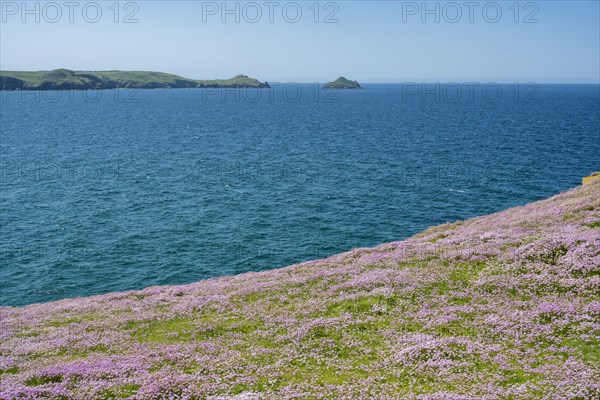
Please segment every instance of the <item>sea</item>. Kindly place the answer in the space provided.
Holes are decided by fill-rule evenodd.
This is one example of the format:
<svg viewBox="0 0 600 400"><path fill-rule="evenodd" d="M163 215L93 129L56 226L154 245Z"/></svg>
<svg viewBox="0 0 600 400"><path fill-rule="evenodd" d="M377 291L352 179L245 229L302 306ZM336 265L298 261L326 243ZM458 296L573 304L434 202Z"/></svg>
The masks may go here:
<svg viewBox="0 0 600 400"><path fill-rule="evenodd" d="M405 239L431 226L492 213L545 198L581 184L581 178L600 169L600 85L460 83L363 84L363 90L322 90L319 84L280 83L268 89L126 89L95 91L0 92L0 306L18 306L158 285L186 284L209 278L277 268L358 248Z"/></svg>

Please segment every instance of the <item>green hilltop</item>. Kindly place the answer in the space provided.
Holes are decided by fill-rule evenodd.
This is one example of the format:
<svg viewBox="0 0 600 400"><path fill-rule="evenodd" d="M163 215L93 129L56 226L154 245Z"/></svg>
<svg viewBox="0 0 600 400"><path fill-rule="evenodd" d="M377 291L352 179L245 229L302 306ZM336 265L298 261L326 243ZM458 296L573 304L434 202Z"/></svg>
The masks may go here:
<svg viewBox="0 0 600 400"><path fill-rule="evenodd" d="M74 71L66 69L58 69L50 71L0 71L0 90L58 90L81 89L104 89L127 88L145 89L160 88L210 88L233 87L256 88L266 88L270 87L267 81L263 83L246 75L238 75L229 79L201 80L188 79L177 75L159 72L141 71Z"/></svg>

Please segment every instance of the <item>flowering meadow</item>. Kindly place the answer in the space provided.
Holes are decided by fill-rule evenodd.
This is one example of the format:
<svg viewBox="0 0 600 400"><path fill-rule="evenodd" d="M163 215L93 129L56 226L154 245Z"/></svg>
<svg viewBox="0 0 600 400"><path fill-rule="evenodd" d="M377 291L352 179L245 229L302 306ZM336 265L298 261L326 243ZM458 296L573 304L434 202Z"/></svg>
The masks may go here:
<svg viewBox="0 0 600 400"><path fill-rule="evenodd" d="M579 187L546 200L494 214L431 228L409 239L372 248L356 249L339 255L271 271L212 279L184 286L161 287L13 308L0 308L0 399L272 399L419 399L423 400L504 399L600 399L600 183Z"/></svg>

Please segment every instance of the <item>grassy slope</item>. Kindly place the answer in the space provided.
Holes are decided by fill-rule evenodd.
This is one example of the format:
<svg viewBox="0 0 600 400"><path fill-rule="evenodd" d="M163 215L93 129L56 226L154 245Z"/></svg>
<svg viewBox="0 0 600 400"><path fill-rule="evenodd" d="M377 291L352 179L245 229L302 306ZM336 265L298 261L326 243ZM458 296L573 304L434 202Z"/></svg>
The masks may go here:
<svg viewBox="0 0 600 400"><path fill-rule="evenodd" d="M209 280L183 286L161 287L1 310L0 398L31 398L42 393L50 398L223 399L560 399L599 399L600 391L600 183L571 190L550 199L487 216L432 228L407 240L350 252L277 270Z"/></svg>
<svg viewBox="0 0 600 400"><path fill-rule="evenodd" d="M242 86L247 87L260 87L261 83L257 80L244 75L238 75L229 79L203 80L195 80L181 77L177 75L159 72L141 71L74 71L63 69L49 71L37 71L33 72L25 71L0 71L0 77L10 77L22 80L26 82L26 88L31 89L35 89L44 82L48 82L58 85L64 84L67 85L93 85L93 78L111 81L117 83L119 87L142 87L150 85L174 85L178 82L186 82L190 87L194 86L215 85L226 87Z"/></svg>

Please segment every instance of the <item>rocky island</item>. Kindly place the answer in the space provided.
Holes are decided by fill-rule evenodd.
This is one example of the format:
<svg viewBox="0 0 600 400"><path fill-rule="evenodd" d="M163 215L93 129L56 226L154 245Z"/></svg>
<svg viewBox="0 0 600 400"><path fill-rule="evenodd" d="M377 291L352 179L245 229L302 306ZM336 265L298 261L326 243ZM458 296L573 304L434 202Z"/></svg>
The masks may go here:
<svg viewBox="0 0 600 400"><path fill-rule="evenodd" d="M19 307L0 307L0 399L210 399L219 400L366 399L448 400L485 399L598 399L600 394L600 302L598 296L600 244L600 182L592 182L545 200L474 219L434 227L405 240L353 251L280 269L212 279L186 285L158 287Z"/></svg>
<svg viewBox="0 0 600 400"><path fill-rule="evenodd" d="M130 88L131 89L178 88L270 88L269 84L244 75L238 75L229 79L201 80L188 79L177 75L159 72L139 71L74 71L66 69L57 69L50 71L0 71L0 90L73 90Z"/></svg>
<svg viewBox="0 0 600 400"><path fill-rule="evenodd" d="M344 77L339 77L338 79L332 82L330 82L323 86L323 89L362 89L362 88L358 82L349 80Z"/></svg>

